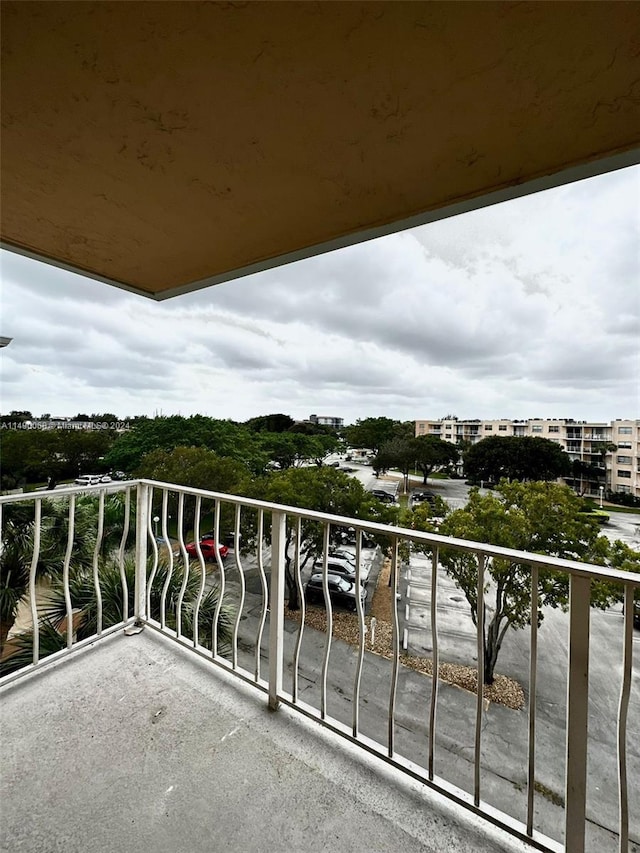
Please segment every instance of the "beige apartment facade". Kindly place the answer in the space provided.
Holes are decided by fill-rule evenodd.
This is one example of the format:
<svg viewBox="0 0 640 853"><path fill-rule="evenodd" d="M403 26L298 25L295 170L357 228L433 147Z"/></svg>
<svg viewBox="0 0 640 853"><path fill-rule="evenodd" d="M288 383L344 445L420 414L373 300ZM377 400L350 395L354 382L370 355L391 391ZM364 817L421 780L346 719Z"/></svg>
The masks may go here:
<svg viewBox="0 0 640 853"><path fill-rule="evenodd" d="M527 436L544 438L558 443L573 461L579 461L594 467L602 468L604 477L582 482L581 490L588 494L599 495L601 485L604 491L631 495L640 498L640 420L619 419L609 422L592 422L563 419L492 420L444 418L445 419L415 420L415 436L431 435L456 444L466 443L475 444L488 436Z"/></svg>

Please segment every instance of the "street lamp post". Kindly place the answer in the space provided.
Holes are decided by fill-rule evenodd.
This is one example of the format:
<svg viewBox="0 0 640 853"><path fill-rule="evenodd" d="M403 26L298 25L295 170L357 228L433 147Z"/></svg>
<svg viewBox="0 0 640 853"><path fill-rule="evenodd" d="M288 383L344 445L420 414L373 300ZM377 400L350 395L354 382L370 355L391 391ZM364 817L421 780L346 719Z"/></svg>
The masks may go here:
<svg viewBox="0 0 640 853"><path fill-rule="evenodd" d="M157 538L158 532L158 523L160 519L159 516L154 516L153 518L155 535Z"/></svg>
<svg viewBox="0 0 640 853"><path fill-rule="evenodd" d="M604 508L603 507L603 497L604 487L605 486L601 485L599 487L599 491L600 509Z"/></svg>

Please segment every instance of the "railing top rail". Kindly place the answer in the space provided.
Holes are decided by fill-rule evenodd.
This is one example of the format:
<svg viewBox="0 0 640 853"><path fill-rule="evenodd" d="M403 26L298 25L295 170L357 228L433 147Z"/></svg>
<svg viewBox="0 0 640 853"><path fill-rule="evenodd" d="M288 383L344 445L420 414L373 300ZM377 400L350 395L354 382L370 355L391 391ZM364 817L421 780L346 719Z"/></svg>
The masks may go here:
<svg viewBox="0 0 640 853"><path fill-rule="evenodd" d="M21 493L0 495L0 504L19 502L37 499L48 499L63 498L73 494L79 494L92 493L98 495L102 489L108 492L117 492L129 487L134 487L143 481L133 479L124 481L112 481L108 483L95 484L91 486L83 485L70 485L53 489L44 489Z"/></svg>
<svg viewBox="0 0 640 853"><path fill-rule="evenodd" d="M291 517L311 520L359 530L388 537L406 539L429 546L444 546L471 553L477 553L552 570L566 572L578 576L632 584L640 587L640 575L624 571L562 558L511 549L484 543L399 527L347 516L341 516L299 507L278 504L250 498L154 480L138 479L97 485L92 487L74 486L63 489L36 491L19 495L0 496L0 502L5 503L45 498L64 497L73 493L85 493L89 490L98 494L103 489L112 492L140 484L159 489L166 489L171 491L268 511L280 511Z"/></svg>

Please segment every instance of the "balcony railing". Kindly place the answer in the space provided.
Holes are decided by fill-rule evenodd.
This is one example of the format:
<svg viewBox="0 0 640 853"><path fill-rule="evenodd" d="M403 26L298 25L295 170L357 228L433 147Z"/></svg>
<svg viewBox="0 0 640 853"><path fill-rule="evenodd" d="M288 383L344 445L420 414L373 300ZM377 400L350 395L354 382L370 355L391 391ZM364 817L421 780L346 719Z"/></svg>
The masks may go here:
<svg viewBox="0 0 640 853"><path fill-rule="evenodd" d="M631 830L637 833L638 815L630 815L630 803L638 801L638 778L628 772L628 720L632 685L634 594L640 583L637 575L561 559L165 483L141 480L86 489L78 488L0 497L0 510L6 518L15 504L32 506L32 548L26 597L33 635L29 664L1 678L0 686L37 671L115 631L156 630L206 660L256 687L273 710L283 703L333 731L538 850L584 851L587 810L595 805L587 796L588 779L599 771L587 766L589 739L590 589L593 582L620 583L624 605L617 660L610 660L610 670L620 671L617 712L607 723L618 734L612 747L619 792L616 827L618 850L628 851ZM424 737L419 750L402 744L403 667L406 638L397 604L401 580L406 577L412 549L421 553L428 579L422 590L433 673L438 673L444 652L441 642L443 550L473 555L477 568L477 625L473 628L478 685L484 682L485 603L490 581L487 568L493 558L529 566L531 619L528 631L528 664L522 678L528 695L521 750L523 768L520 800L513 799L512 814L485 798L485 778L498 771L485 748L487 708L481 689L477 691L471 732L472 776L466 789L442 758L441 731L453 720L439 717L440 679L424 677ZM569 578L568 647L566 666L566 707L558 701L566 738L560 764L564 837L553 839L539 817L539 756L555 750L543 737L547 726L539 726L539 575L548 573ZM391 639L384 738L364 714L360 698L365 662L375 625L366 615L366 601L360 594L366 575L365 566L381 561L382 552L388 554ZM337 540L347 538L355 557L354 644L350 714L341 706L331 714L331 657L334 623L339 618L329 595L330 550ZM45 624L37 585L50 502L61 507L67 541L57 581L65 599L59 625L64 647L46 656L41 644ZM83 495L93 495L96 509L90 564L83 570L92 578L94 631L77 638L78 611L74 604L74 575ZM304 581L309 572L303 549L304 541L315 538L326 610L326 626L321 656L308 664L318 646L304 647L309 629ZM213 571L208 570L201 535L205 523L216 544L228 536L233 551L225 561L219 547L213 547ZM285 629L287 577L300 598L299 623L293 634ZM320 688L312 702L301 699L303 670L310 665L321 669ZM118 590L105 586L104 563L108 557L119 568ZM120 494L116 536L108 500ZM284 686L284 671L291 672L290 690ZM192 531L195 549L186 543L186 532ZM128 572L127 559L134 560L133 576ZM117 598L117 617L113 616L113 596ZM7 526L0 521L4 544ZM250 636L243 622L253 626Z"/></svg>

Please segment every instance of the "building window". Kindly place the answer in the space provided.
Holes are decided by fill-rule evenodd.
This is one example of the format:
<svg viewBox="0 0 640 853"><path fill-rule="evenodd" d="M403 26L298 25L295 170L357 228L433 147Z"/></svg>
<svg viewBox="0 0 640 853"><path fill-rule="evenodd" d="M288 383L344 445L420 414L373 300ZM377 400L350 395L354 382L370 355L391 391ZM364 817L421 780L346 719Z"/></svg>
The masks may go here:
<svg viewBox="0 0 640 853"><path fill-rule="evenodd" d="M629 464L629 466L632 462L632 456L620 455L616 457L616 458L617 463L624 464Z"/></svg>
<svg viewBox="0 0 640 853"><path fill-rule="evenodd" d="M499 431L507 431L507 425L499 425Z"/></svg>
<svg viewBox="0 0 640 853"><path fill-rule="evenodd" d="M424 433L425 427L425 425L424 424L420 424L419 423L418 428L419 433Z"/></svg>
<svg viewBox="0 0 640 853"><path fill-rule="evenodd" d="M484 430L487 431L492 431L493 429L493 425L484 425Z"/></svg>
<svg viewBox="0 0 640 853"><path fill-rule="evenodd" d="M531 429L532 433L540 433L544 430L543 429L542 425L532 425Z"/></svg>
<svg viewBox="0 0 640 853"><path fill-rule="evenodd" d="M632 433L632 427L622 426L618 428L618 434L631 435Z"/></svg>
<svg viewBox="0 0 640 853"><path fill-rule="evenodd" d="M629 441L621 441L619 442L618 443L618 449L631 449L633 444Z"/></svg>
<svg viewBox="0 0 640 853"><path fill-rule="evenodd" d="M618 470L617 473L618 478L622 478L629 479L631 478L631 471L622 470Z"/></svg>
<svg viewBox="0 0 640 853"><path fill-rule="evenodd" d="M626 494L630 494L631 490L631 487L627 485L619 485L616 492Z"/></svg>
<svg viewBox="0 0 640 853"><path fill-rule="evenodd" d="M559 431L559 426L557 425L550 425L548 429L549 433L558 433Z"/></svg>

